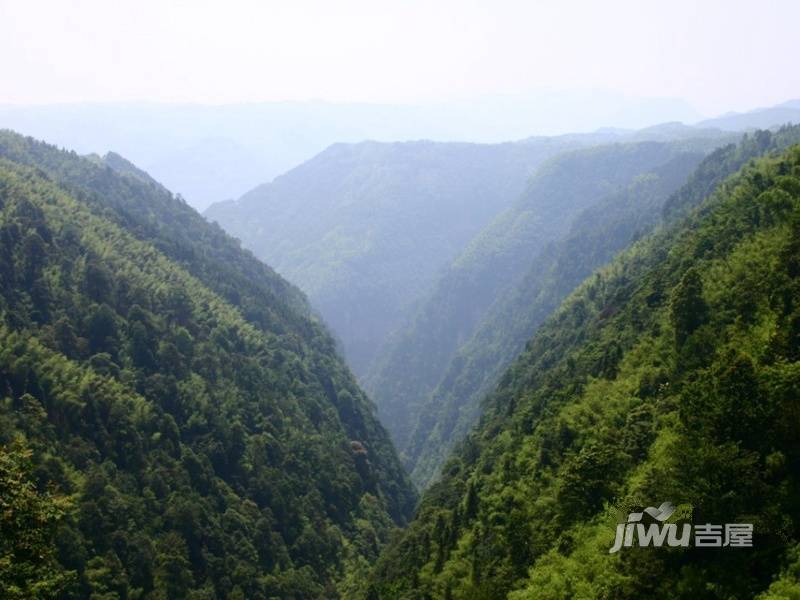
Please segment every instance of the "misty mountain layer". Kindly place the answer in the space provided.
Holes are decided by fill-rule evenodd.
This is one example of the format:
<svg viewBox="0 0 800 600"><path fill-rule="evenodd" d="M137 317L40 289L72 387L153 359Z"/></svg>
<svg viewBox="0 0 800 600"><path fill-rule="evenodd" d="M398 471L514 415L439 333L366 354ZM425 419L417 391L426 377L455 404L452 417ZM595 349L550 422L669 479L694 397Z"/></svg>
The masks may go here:
<svg viewBox="0 0 800 600"><path fill-rule="evenodd" d="M259 257L305 291L315 307L341 340L345 355L356 374L362 377L392 332L401 325L440 272L462 249L466 243L520 194L529 175L541 161L561 151L582 145L582 139L540 138L523 143L491 145L419 142L387 144L373 143L334 146L271 183L256 188L237 201L215 204L204 215L238 238Z"/></svg>
<svg viewBox="0 0 800 600"><path fill-rule="evenodd" d="M314 102L264 102L214 105L154 103L100 103L17 106L0 105L0 128L10 128L80 152L103 154L112 150L127 156L200 211L215 202L238 197L254 187L288 171L337 142L355 143L367 140L386 141L426 139L449 141L497 142L525 137L535 132L590 131L609 123L619 127L641 127L649 123L671 120L692 121L699 117L685 102L667 99L641 99L603 91L564 92L481 97L471 100L423 105Z"/></svg>

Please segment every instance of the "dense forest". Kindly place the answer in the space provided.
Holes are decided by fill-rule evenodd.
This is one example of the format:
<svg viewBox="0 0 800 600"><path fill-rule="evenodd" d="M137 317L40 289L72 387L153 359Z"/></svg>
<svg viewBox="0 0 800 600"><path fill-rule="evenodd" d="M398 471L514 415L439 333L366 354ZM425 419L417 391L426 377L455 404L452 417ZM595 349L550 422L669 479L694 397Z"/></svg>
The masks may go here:
<svg viewBox="0 0 800 600"><path fill-rule="evenodd" d="M0 1L2 80L0 91L0 600L800 600L800 80L795 73L800 1L514 2L163 0Z"/></svg>
<svg viewBox="0 0 800 600"><path fill-rule="evenodd" d="M720 148L732 136L667 127L641 135L663 135L667 141L632 141L567 150L545 160L515 201L472 214L471 236L462 231L462 249L430 276L430 290L380 363L396 375L367 381L402 452L403 460L306 295L137 166L116 153L82 156L4 130L0 136L0 592L9 599L340 598L349 600L631 598L793 598L800 586L798 536L800 354L800 126L749 133ZM617 524L629 512L671 501L696 523L753 523L753 548L627 548L611 554ZM403 403L386 403L398 381L406 385ZM411 478L426 491L418 500ZM454 301L457 291L473 305Z"/></svg>
<svg viewBox="0 0 800 600"><path fill-rule="evenodd" d="M334 340L314 317L302 293L238 246L235 241L118 155L82 157L7 131L0 132L0 499L0 589L4 598L350 598L394 526L402 526L413 512L416 496L372 407L336 351Z"/></svg>
<svg viewBox="0 0 800 600"><path fill-rule="evenodd" d="M699 152L682 152L652 171L636 176L629 185L604 197L576 216L566 234L545 246L530 259L530 267L519 282L497 296L467 340L448 354L449 361L433 387L425 390L416 412L411 435L404 449L406 463L412 467L412 477L423 487L432 479L454 444L466 434L478 418L480 400L493 389L502 373L519 353L541 323L577 285L597 268L605 264L637 237L643 235L657 218L662 203L681 184L704 155Z"/></svg>
<svg viewBox="0 0 800 600"><path fill-rule="evenodd" d="M412 476L419 485L425 485L446 458L451 447L469 431L480 411L480 400L492 391L502 373L519 353L538 327L571 291L596 269L605 264L618 252L662 222L670 222L679 212L676 207L699 202L723 179L737 170L748 160L771 150L785 149L790 144L800 142L800 129L786 129L779 135L748 136L738 145L728 145L714 152L697 167L700 154L685 152L651 172L637 178L627 187L606 197L577 216L565 237L549 245L531 261L531 267L517 286L497 299L470 339L459 348L436 387L415 414L416 423L405 451L407 464L413 465ZM687 173L698 167L687 180Z"/></svg>
<svg viewBox="0 0 800 600"><path fill-rule="evenodd" d="M301 166L233 201L214 204L204 215L243 240L242 244L300 286L340 340L345 356L368 394L373 398L417 486L426 486L450 449L475 421L478 399L488 392L544 316L589 273L626 245L654 221L664 197L681 184L703 154L735 138L717 129L669 123L636 131L615 131L531 138L512 144L485 145L429 142L337 144ZM575 244L561 250L576 268L558 287L532 317L505 303L525 301L531 285L545 285L546 269L535 270L549 245L569 236L579 236L591 229L603 250ZM589 214L584 232L574 222L594 205L606 224L595 231ZM500 337L486 347L480 333L490 328ZM615 217L603 217L603 202ZM477 355L491 351L488 363Z"/></svg>
<svg viewBox="0 0 800 600"><path fill-rule="evenodd" d="M531 301L530 290L516 291L526 276L539 284L545 259L542 254L550 245L569 236L574 222L593 207L603 217L589 216L588 228L610 251L597 253L588 240L565 248L565 259L581 267L574 277L559 274L560 295L543 310L545 315L582 279L630 241L631 232L603 226L603 219L612 219L614 214L634 217L646 213L654 202L647 195L662 196L680 185L705 152L719 144L721 138L715 137L665 142L617 143L564 153L553 158L540 167L518 199L475 236L444 271L418 310L375 361L375 368L364 381L417 483L424 486L434 474L452 443L474 423L476 399L493 387L497 377L533 333L533 327L521 322L520 311L504 306L492 312L492 307L517 295L525 306ZM503 339L499 345L508 351L486 346L486 340L471 342L484 323ZM478 355L482 348L495 364L494 370ZM464 382L464 388L456 392L449 389ZM633 185L628 201L623 190ZM608 213L610 207L619 212Z"/></svg>
<svg viewBox="0 0 800 600"><path fill-rule="evenodd" d="M777 152L799 138L797 128L756 133L710 156L663 208L669 221L591 276L545 321L484 403L479 425L459 445L443 468L442 478L425 492L414 520L380 557L367 597L399 599L438 598L748 598L796 598L798 587L798 505L800 456L797 401L800 396L800 146ZM617 521L628 512L665 501L688 507L696 523L752 523L755 533L752 548L632 548L610 554Z"/></svg>

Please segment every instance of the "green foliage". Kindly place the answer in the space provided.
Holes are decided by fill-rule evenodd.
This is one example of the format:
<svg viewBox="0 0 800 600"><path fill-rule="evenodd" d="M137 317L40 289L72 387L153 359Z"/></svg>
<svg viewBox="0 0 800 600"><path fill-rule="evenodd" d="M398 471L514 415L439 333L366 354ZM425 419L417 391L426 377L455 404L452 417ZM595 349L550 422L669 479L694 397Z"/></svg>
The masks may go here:
<svg viewBox="0 0 800 600"><path fill-rule="evenodd" d="M768 590L757 596L757 600L796 600L800 599L800 546L796 546L788 555L789 561L785 568L781 571L780 575L770 586Z"/></svg>
<svg viewBox="0 0 800 600"><path fill-rule="evenodd" d="M792 258L800 236L800 146L755 162L723 182L702 202L685 202L671 224L642 239L585 282L545 322L487 400L481 421L442 469L443 477L426 491L414 522L384 551L372 575L373 591L380 598L721 598L791 598L797 595L796 551L800 520L797 498L800 493L800 422L797 404L800 392L796 321L800 304L800 276ZM754 522L755 536L753 549L624 549L618 554L609 554L619 513L666 501L693 506L697 517L712 523ZM704 171L716 180L725 166Z"/></svg>
<svg viewBox="0 0 800 600"><path fill-rule="evenodd" d="M61 598L300 598L337 597L356 566L374 559L393 527L404 524L414 507L415 495L371 406L336 352L334 340L311 315L301 294L180 201L143 176L106 166L3 131L0 147L0 444L24 435L31 450L36 486L55 485L72 499L55 540L58 564L77 575Z"/></svg>
<svg viewBox="0 0 800 600"><path fill-rule="evenodd" d="M33 471L32 452L24 448L21 442L17 441L8 446L0 448L0 594L4 598L25 600L56 598L72 581L74 574L63 569L56 559L56 529L69 505L66 499L47 492L39 492L32 480ZM32 406L34 400L28 396L24 410L28 414L41 410L41 406ZM31 418L38 418L40 414L32 414Z"/></svg>
<svg viewBox="0 0 800 600"><path fill-rule="evenodd" d="M670 321L675 332L676 344L680 348L693 332L708 319L708 308L702 296L702 280L696 269L690 268L684 274L677 286L673 289L670 301Z"/></svg>
<svg viewBox="0 0 800 600"><path fill-rule="evenodd" d="M671 159L648 174L638 177L621 191L609 194L574 218L568 235L538 253L520 283L496 299L470 338L459 346L436 385L418 408L411 439L403 451L407 464L413 465L412 477L421 488L434 477L454 444L466 435L480 415L480 401L494 389L503 372L523 349L530 337L568 294L597 268L607 263L621 250L659 225L659 217L668 224L696 206L717 186L749 160L766 152L780 150L800 140L800 128L788 127L774 132L760 132L714 151L698 165L699 155L684 148Z"/></svg>
<svg viewBox="0 0 800 600"><path fill-rule="evenodd" d="M520 199L473 239L447 270L412 321L378 361L378 366L365 384L381 411L416 483L423 488L434 477L453 445L467 433L479 416L479 400L489 392L538 326L585 277L654 225L664 200L677 189L707 151L721 141L701 139L680 142L615 144L565 153L548 161L531 180Z"/></svg>

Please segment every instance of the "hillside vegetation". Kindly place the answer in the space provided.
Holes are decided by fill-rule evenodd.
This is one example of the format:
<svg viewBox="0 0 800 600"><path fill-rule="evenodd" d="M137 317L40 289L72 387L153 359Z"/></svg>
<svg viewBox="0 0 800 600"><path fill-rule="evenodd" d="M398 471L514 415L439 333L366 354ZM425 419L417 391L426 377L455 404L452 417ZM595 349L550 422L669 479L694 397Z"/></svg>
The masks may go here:
<svg viewBox="0 0 800 600"><path fill-rule="evenodd" d="M378 406L380 414L419 485L427 483L454 440L474 423L476 398L493 387L499 372L489 370L485 364L466 365L462 362L473 357L458 353L490 317L492 306L510 298L529 272L534 284L544 285L544 274L535 270L546 261L542 254L550 245L566 238L580 215L594 206L601 219L589 216L581 235L591 230L598 245L609 247L604 256L595 256L589 244L570 247L561 252L565 261L585 267L575 276L560 279L556 303L598 265L631 240L631 232L604 226L603 220L630 213L634 219L656 205L654 214L658 214L657 198L677 188L703 153L720 142L716 138L674 142L647 142L605 145L559 154L540 167L519 198L472 239L444 271L420 307L375 361L375 367L364 380L365 388ZM527 339L534 331L529 327L513 333L520 311L498 309L490 326L509 343L496 357L501 371L519 351L518 338ZM471 380L451 403L447 398L463 368L467 378L485 379L487 385L474 387ZM434 428L439 442L426 441ZM605 216L604 205L617 211ZM627 198L624 194L627 187L634 186Z"/></svg>
<svg viewBox="0 0 800 600"><path fill-rule="evenodd" d="M437 385L418 410L412 437L404 451L407 464L413 465L412 476L421 487L432 478L454 444L464 436L474 424L480 412L480 400L493 390L503 372L520 352L539 326L570 292L596 269L609 262L617 253L661 223L673 221L684 210L701 202L710 191L749 160L766 152L784 149L790 144L800 142L800 128L785 128L776 135L765 132L746 137L738 144L730 144L715 151L698 165L701 155L694 153L682 153L651 172L637 178L627 187L606 197L577 216L566 236L546 247L531 262L531 266L519 284L495 301L471 338L460 346Z"/></svg>
<svg viewBox="0 0 800 600"><path fill-rule="evenodd" d="M221 231L118 156L87 159L6 131L0 134L0 390L0 483L17 482L20 493L2 498L8 510L0 521L0 582L3 597L182 598L297 598L348 597L394 526L404 524L414 508L415 495L371 406L335 350L334 340L311 315L303 295Z"/></svg>
<svg viewBox="0 0 800 600"><path fill-rule="evenodd" d="M798 512L800 356L800 146L757 161L717 186L713 169L695 186L717 188L693 209L690 190L678 195L668 208L684 213L671 224L644 238L582 284L540 328L488 398L478 428L467 437L444 467L442 480L426 491L414 522L384 553L375 571L369 597L400 599L441 598L710 598L787 598L797 594ZM657 506L664 501L692 506L698 523L754 523L753 548L630 548L611 555L616 520L625 507ZM762 148L781 145L762 132L752 139ZM730 150L719 164L734 164L740 155Z"/></svg>

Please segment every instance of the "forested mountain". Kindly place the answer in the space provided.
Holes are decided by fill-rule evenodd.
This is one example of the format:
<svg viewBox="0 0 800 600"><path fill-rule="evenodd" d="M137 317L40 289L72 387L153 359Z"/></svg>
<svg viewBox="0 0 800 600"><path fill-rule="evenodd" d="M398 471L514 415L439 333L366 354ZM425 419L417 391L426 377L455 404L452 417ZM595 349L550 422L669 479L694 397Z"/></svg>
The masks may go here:
<svg viewBox="0 0 800 600"><path fill-rule="evenodd" d="M550 160L539 169L517 201L497 217L473 239L444 272L425 301L382 354L364 383L411 470L415 470L419 459L424 463L416 474L417 483L426 484L454 440L474 423L476 399L493 386L500 371L507 365L533 331L527 320L526 291L514 292L531 269L528 286L539 284L547 269L540 270L547 259L540 254L551 244L567 236L574 220L593 206L602 219L620 219L630 211L631 224L618 231L597 221L598 215L584 215L584 230L592 231L598 244L608 246L595 255L593 247L572 245L562 250L563 260L587 267L570 278L551 283L561 286L548 306L531 310L533 323L540 319L590 271L630 242L631 230L666 194L678 187L693 165L702 158L702 153L720 143L717 138L672 142L647 142L605 145L564 153ZM481 348L476 355L474 344L482 345L486 340L476 340L470 348L469 341L489 315L492 304L506 302L486 325L496 330L501 348ZM656 195L656 199L636 197L636 186L644 195ZM485 360L496 362L492 370ZM625 196L625 187L633 186ZM466 344L465 353L457 353Z"/></svg>
<svg viewBox="0 0 800 600"><path fill-rule="evenodd" d="M391 332L402 323L437 274L488 221L511 204L524 187L525 181L543 159L584 143L580 136L567 140L544 138L523 143L490 145L428 142L337 144L292 171L244 195L239 201L218 203L205 212L262 259L304 290L340 339L351 368L361 377Z"/></svg>
<svg viewBox="0 0 800 600"><path fill-rule="evenodd" d="M404 524L414 507L415 495L371 406L338 354L329 333L313 318L302 293L239 247L238 243L118 155L85 158L4 130L0 135L0 390L0 484L4 489L0 529L0 589L4 598L216 598L293 598L350 597L393 526Z"/></svg>
<svg viewBox="0 0 800 600"><path fill-rule="evenodd" d="M414 428L405 449L405 460L413 469L412 478L423 488L435 474L454 444L465 435L477 420L480 400L494 389L502 373L520 353L537 328L572 290L596 269L608 262L637 237L647 232L658 219L663 202L681 185L704 156L698 152L681 152L664 164L635 178L628 186L603 198L576 216L566 235L547 245L530 260L530 267L520 282L510 290L497 298L470 338L458 347L433 390L424 397L414 416Z"/></svg>
<svg viewBox="0 0 800 600"><path fill-rule="evenodd" d="M472 337L461 346L436 387L415 414L416 423L410 440L405 448L406 462L414 467L412 476L420 487L427 483L447 456L449 450L469 429L477 418L480 400L493 389L503 371L520 352L537 327L582 280L634 240L647 232L663 218L670 220L679 209L705 195L723 178L738 170L745 162L770 150L781 150L791 143L800 141L793 129L773 137L755 136L746 138L740 145L729 145L714 152L698 168L680 191L670 196L673 191L684 183L690 170L699 159L697 154L684 153L645 176L639 177L627 188L606 198L578 215L566 237L546 247L532 262L532 267L517 286L496 301Z"/></svg>
<svg viewBox="0 0 800 600"><path fill-rule="evenodd" d="M800 490L800 424L797 405L800 388L800 146L774 151L800 139L798 128L756 133L738 146L714 153L664 209L672 222L640 240L584 282L540 328L486 402L478 427L464 440L443 469L443 478L426 491L413 523L382 553L367 596L396 600L426 598L726 598L788 598L796 595L800 512L796 499ZM753 548L626 548L611 554L617 521L629 512L666 501L686 507L694 523L749 523L754 525ZM727 173L757 152L771 152L771 156L752 162L721 183Z"/></svg>

